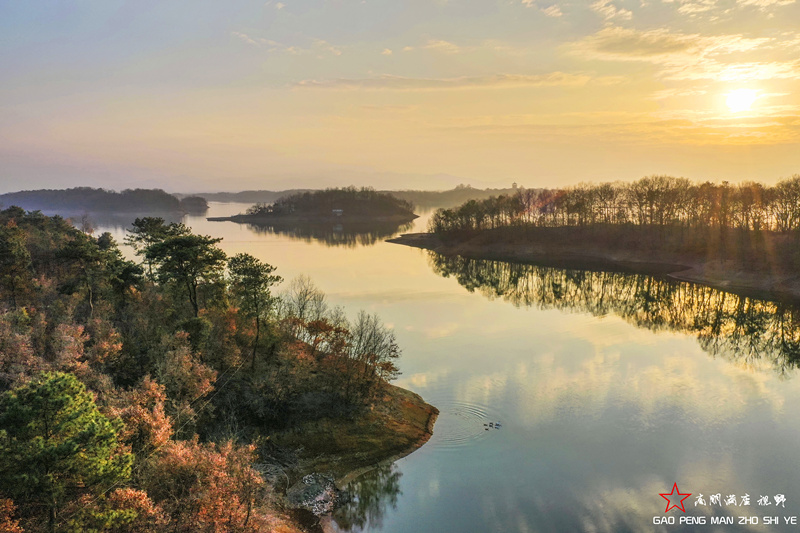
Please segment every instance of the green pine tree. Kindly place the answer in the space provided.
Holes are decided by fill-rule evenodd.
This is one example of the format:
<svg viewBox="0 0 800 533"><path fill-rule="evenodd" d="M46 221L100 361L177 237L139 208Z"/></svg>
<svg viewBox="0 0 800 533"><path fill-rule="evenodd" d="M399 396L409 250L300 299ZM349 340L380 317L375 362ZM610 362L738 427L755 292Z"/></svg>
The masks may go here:
<svg viewBox="0 0 800 533"><path fill-rule="evenodd" d="M129 477L132 459L132 454L118 452L117 434L120 428L120 422L110 420L100 413L91 395L73 375L61 373L47 373L37 380L5 393L0 398L0 451L0 491L12 497L21 506L31 506L47 517L49 531L56 532L59 522L59 511L66 503L86 494L100 494Z"/></svg>

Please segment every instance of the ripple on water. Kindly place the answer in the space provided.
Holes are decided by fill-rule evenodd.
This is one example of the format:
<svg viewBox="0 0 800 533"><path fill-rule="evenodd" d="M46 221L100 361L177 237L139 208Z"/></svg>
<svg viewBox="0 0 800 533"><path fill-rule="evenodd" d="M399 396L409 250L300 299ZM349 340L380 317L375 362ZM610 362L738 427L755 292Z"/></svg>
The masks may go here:
<svg viewBox="0 0 800 533"><path fill-rule="evenodd" d="M437 403L440 413L435 424L434 431L429 443L432 448L444 450L456 450L472 444L477 440L489 437L496 429L487 427L483 424L502 422L495 411L484 405L455 401Z"/></svg>

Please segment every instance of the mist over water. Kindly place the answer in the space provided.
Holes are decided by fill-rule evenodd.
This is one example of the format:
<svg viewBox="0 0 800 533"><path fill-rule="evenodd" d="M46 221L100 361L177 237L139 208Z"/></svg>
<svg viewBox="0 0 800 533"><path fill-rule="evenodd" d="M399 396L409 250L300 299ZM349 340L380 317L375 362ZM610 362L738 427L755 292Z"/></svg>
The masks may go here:
<svg viewBox="0 0 800 533"><path fill-rule="evenodd" d="M800 465L796 460L796 446L800 439L800 386L796 368L798 357L798 311L790 306L742 297L694 285L639 275L564 270L496 262L445 258L417 249L385 243L382 236L330 247L321 239L284 232L266 232L230 222L207 222L204 217L185 217L195 232L224 238L220 245L229 255L245 251L275 266L286 280L304 273L352 316L361 308L378 313L395 331L403 352L397 384L418 393L442 411L430 442L410 456L367 473L348 487L355 499L334 517L341 531L419 532L554 531L602 532L698 530L677 523L683 513L673 510L676 526L653 525L653 517L665 517L665 494L676 481L682 493L693 493L685 502L688 517L800 515ZM697 494L750 495L751 506L695 505ZM701 526L704 531L788 531L788 527L760 526ZM244 211L243 204L213 204L207 216L224 216ZM757 506L759 495L786 495L786 508ZM410 231L424 231L428 216L421 216ZM122 241L123 228L100 226Z"/></svg>

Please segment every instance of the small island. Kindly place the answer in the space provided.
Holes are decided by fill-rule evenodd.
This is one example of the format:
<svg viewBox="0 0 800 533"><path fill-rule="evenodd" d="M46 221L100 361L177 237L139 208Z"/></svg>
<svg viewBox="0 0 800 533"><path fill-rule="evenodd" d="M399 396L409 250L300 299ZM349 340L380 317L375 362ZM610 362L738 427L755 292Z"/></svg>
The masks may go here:
<svg viewBox="0 0 800 533"><path fill-rule="evenodd" d="M409 202L395 197L387 193L378 192L371 188L346 187L314 191L300 192L280 198L271 204L256 203L244 213L228 217L209 217L208 221L230 221L258 225L320 223L342 224L347 223L383 223L390 222L398 224L408 223L418 217L413 212L414 206Z"/></svg>
<svg viewBox="0 0 800 533"><path fill-rule="evenodd" d="M667 276L745 295L786 300L800 300L800 253L800 175L769 186L753 182L734 185L727 183L693 183L686 179L666 176L649 176L632 183L587 184L563 189L521 189L514 194L467 202L456 208L438 210L430 220L429 233L405 234L389 242L431 250L445 256L496 260L584 270L622 271Z"/></svg>

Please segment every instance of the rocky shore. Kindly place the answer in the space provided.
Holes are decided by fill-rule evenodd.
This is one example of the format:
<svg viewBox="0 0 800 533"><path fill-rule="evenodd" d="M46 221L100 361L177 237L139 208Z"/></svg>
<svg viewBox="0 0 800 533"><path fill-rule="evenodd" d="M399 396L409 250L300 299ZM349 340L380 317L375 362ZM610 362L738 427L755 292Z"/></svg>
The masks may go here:
<svg viewBox="0 0 800 533"><path fill-rule="evenodd" d="M375 402L371 409L354 420L328 419L306 423L293 431L273 436L275 443L283 447L303 450L295 473L299 478L288 491L286 501L288 507L316 515L319 519L312 531L327 531L330 526L330 513L338 504L342 494L340 490L348 483L376 467L393 462L414 452L430 439L439 412L437 408L426 403L418 394L387 383L383 398ZM309 522L300 516L300 523Z"/></svg>

